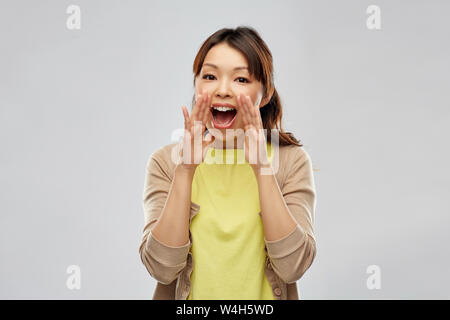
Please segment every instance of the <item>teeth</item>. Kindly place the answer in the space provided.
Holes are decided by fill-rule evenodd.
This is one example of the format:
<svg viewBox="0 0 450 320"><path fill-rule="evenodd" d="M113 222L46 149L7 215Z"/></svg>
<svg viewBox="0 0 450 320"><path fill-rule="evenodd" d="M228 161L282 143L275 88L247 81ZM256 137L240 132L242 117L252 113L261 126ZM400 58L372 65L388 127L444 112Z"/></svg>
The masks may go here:
<svg viewBox="0 0 450 320"><path fill-rule="evenodd" d="M213 106L213 109L224 112L224 111L228 111L233 110L235 109L233 108L222 106L218 106L220 107Z"/></svg>

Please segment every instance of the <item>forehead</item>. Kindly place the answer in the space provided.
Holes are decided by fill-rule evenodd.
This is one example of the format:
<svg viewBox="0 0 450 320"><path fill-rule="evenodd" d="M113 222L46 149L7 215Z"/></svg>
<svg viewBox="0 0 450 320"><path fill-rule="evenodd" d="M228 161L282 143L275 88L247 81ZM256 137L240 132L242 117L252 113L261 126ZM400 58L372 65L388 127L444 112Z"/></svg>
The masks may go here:
<svg viewBox="0 0 450 320"><path fill-rule="evenodd" d="M236 68L240 69L243 67L248 68L247 58L238 50L232 47L225 43L221 43L212 47L208 52L204 60L203 65L204 68L209 68L216 69L210 65L215 65L219 69L232 71ZM242 70L246 72L246 69Z"/></svg>

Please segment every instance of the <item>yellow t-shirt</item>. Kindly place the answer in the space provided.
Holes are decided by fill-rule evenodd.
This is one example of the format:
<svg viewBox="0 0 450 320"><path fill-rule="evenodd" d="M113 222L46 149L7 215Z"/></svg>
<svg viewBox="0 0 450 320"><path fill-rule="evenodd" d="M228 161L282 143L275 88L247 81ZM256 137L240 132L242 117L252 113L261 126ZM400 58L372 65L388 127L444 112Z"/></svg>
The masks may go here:
<svg viewBox="0 0 450 320"><path fill-rule="evenodd" d="M209 148L204 161L197 167L192 184L191 200L200 205L200 211L192 218L190 227L192 240L191 252L193 259L193 268L190 279L191 283L188 300L200 299L207 300L225 300L234 299L263 300L274 299L273 293L265 272L265 262L266 258L262 218L257 214L261 211L260 206L257 180L251 167L245 160L243 149L219 149ZM270 141L266 145L270 162L272 158ZM218 159L222 159L223 164L218 164ZM217 163L211 164L215 158Z"/></svg>

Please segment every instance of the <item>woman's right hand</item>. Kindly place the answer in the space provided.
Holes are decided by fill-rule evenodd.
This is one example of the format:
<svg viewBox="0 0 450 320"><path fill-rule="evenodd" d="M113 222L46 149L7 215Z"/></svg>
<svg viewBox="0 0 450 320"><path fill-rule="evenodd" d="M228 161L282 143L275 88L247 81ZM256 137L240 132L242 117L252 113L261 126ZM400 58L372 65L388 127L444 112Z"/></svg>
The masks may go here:
<svg viewBox="0 0 450 320"><path fill-rule="evenodd" d="M196 168L204 159L209 145L214 142L214 137L209 131L204 138L204 134L206 129L206 124L212 115L210 111L211 97L206 91L202 91L197 97L191 116L185 106L182 107L184 118L184 136L180 143L180 160L178 164L181 168L194 172ZM198 150L193 149L196 141L199 146L200 142L194 139L201 139L201 149L197 147Z"/></svg>

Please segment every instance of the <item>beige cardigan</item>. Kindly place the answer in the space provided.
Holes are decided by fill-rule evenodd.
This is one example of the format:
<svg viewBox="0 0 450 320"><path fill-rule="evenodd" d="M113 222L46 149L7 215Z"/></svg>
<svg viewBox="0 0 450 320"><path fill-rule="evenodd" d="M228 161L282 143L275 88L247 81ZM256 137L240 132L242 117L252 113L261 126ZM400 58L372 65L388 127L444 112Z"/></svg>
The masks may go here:
<svg viewBox="0 0 450 320"><path fill-rule="evenodd" d="M279 165L276 174L276 179L290 212L298 223L297 228L290 234L280 239L273 241L268 241L264 238L267 257L265 271L272 288L275 298L279 300L299 300L296 283L311 265L316 255L316 243L313 230L315 205L315 187L311 159L303 147L290 145L288 146L279 146ZM151 231L163 209L174 174L175 164L171 159L171 149L178 144L174 143L163 146L155 151L148 160L143 195L143 205L145 220L145 226L143 230L143 236L139 251L141 259L149 273L158 282L152 299L177 300L186 300L190 291L190 276L193 266L193 259L190 250L192 239L189 233L189 243L183 246L175 247L168 246L160 242L153 237ZM191 201L190 220L194 217L201 207L197 204Z"/></svg>

